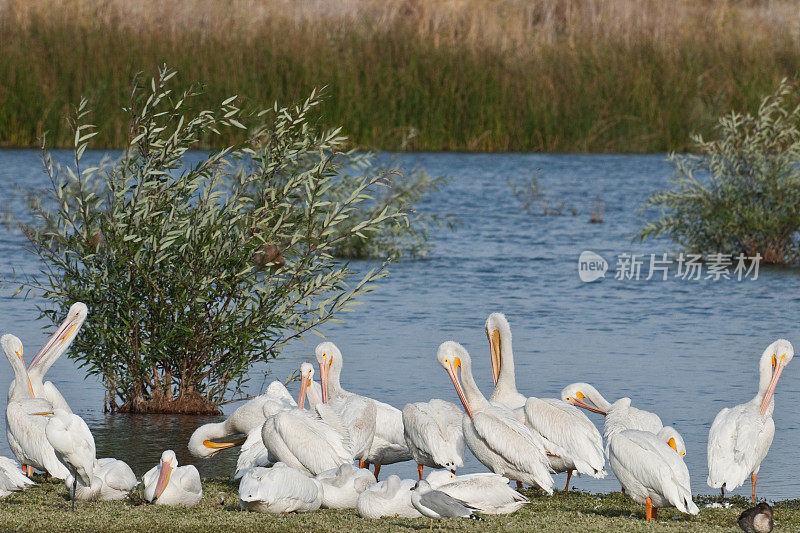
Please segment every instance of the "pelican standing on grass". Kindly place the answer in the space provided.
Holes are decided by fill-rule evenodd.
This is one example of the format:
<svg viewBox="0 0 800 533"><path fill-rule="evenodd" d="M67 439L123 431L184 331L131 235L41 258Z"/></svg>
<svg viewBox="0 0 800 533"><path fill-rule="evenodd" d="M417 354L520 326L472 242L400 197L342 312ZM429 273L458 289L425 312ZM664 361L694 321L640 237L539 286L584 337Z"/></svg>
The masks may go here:
<svg viewBox="0 0 800 533"><path fill-rule="evenodd" d="M555 473L566 472L567 478L564 490L568 490L573 471L600 479L606 476L602 438L593 423L577 408L559 399L530 397L526 398L516 390L512 339L510 327L504 315L500 313L491 313L486 322L486 333L490 343L490 351L495 389L489 401L498 402L514 410L520 420L542 437L548 456L551 468Z"/></svg>
<svg viewBox="0 0 800 533"><path fill-rule="evenodd" d="M435 468L445 468L453 473L463 465L464 459L465 443L462 427L463 412L453 403L437 399L426 402L410 403L403 408L402 417L405 439L414 461L418 464L419 479L422 479L424 466Z"/></svg>
<svg viewBox="0 0 800 533"><path fill-rule="evenodd" d="M72 510L74 511L77 487L78 482L87 487L91 485L96 461L96 451L94 439L88 427L83 419L62 409L55 409L46 426L46 438L55 451L56 457L68 468L71 481L70 494L72 502Z"/></svg>
<svg viewBox="0 0 800 533"><path fill-rule="evenodd" d="M512 410L500 404L488 402L475 383L471 368L471 358L464 347L454 341L448 341L441 344L437 353L437 360L448 373L467 414L463 419L462 427L467 445L478 460L494 472L503 476L541 488L551 495L553 482L549 462L541 437L535 434L524 424L520 422ZM460 368L463 387L457 375Z"/></svg>
<svg viewBox="0 0 800 533"><path fill-rule="evenodd" d="M173 450L167 450L162 453L159 464L146 472L142 478L144 489L144 499L149 502L158 505L194 507L202 498L202 486L198 470L192 465L186 465L179 467L175 454Z"/></svg>
<svg viewBox="0 0 800 533"><path fill-rule="evenodd" d="M761 463L769 451L775 432L775 426L772 417L774 409L774 392L781 374L793 356L793 347L789 341L780 338L768 346L762 354L759 364L759 385L757 395L750 401L731 408L725 408L717 414L710 429L708 441L708 466L709 472L707 483L711 488L720 488L723 495L725 488L732 490L742 485L749 474L752 488L751 499L754 504L756 500L756 482Z"/></svg>
<svg viewBox="0 0 800 533"><path fill-rule="evenodd" d="M689 472L683 460L686 452L684 442L680 435L672 427L665 427L656 435L650 432L635 430L622 430L611 436L608 445L608 452L610 465L617 478L627 490L627 494L636 501L646 506L646 521L657 519L657 508L674 507L682 512L694 515L698 514L699 510L692 500Z"/></svg>

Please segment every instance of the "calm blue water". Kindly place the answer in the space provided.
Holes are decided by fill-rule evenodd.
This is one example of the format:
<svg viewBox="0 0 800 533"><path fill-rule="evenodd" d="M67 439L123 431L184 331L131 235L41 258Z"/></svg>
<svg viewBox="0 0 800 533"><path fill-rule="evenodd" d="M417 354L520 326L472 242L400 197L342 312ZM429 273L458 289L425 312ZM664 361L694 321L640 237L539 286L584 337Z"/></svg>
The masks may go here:
<svg viewBox="0 0 800 533"><path fill-rule="evenodd" d="M659 254L675 250L668 241L630 242L642 222L639 208L649 194L666 185L672 170L664 156L562 155L400 154L397 159L405 169L419 164L431 174L453 176L452 183L419 207L427 211L454 214L462 224L455 234L442 229L433 235L434 248L428 259L393 263L390 275L340 324L331 324L321 331L342 349L345 360L343 385L396 406L437 397L459 403L448 376L435 360L436 347L444 340L459 340L472 353L477 380L486 395L491 394L489 352L482 324L491 311L505 311L513 329L518 389L529 396L556 397L564 385L578 380L592 383L610 400L629 395L639 407L655 411L684 435L694 492L708 493L705 447L709 425L720 408L749 400L756 393L758 356L771 341L782 336L799 345L800 269L761 269L757 281L619 280L612 279L618 253ZM184 448L190 432L205 419L168 416L103 416L103 389L94 378L86 379L73 362L63 357L48 373L78 414L85 418L95 434L99 454L127 460L139 475L155 464L162 450L173 447L183 462L192 460ZM800 362L794 362L783 375L776 394L776 437L759 475L759 495L771 499L800 497L800 482L794 474L800 461L800 411L792 407L800 388ZM0 150L0 194L3 209L18 215L25 214L24 196L14 189L45 185L37 150ZM23 340L30 358L44 342L43 324L36 321L36 299L10 299L8 287L3 291L2 332L13 332ZM536 172L549 199L566 202L565 216L536 216L526 212L509 190L508 179L521 185ZM0 274L34 273L40 265L25 249L24 237L12 228L0 228ZM312 361L316 336L287 348L282 359L270 365L272 376L283 379L304 361ZM582 283L577 274L577 257L586 249L602 254L612 267L603 282ZM230 474L236 457L221 455L198 464L204 476ZM573 485L588 491L619 490L611 475L604 480L578 478ZM590 204L597 195L604 202L604 224L588 224ZM416 466L409 463L386 467L385 472L413 478ZM253 369L252 392L262 387L264 368ZM10 381L10 368L2 363L0 383ZM10 455L4 435L0 436L0 454ZM464 472L483 468L471 457ZM735 491L749 495L749 487Z"/></svg>

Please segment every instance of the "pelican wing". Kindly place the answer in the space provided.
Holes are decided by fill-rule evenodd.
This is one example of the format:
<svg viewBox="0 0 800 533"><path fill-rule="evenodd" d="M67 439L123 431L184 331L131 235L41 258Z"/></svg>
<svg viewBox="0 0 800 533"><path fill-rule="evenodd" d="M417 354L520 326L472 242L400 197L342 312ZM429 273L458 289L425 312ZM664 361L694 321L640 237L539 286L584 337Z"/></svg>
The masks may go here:
<svg viewBox="0 0 800 533"><path fill-rule="evenodd" d="M192 465L186 465L177 468L173 475L179 474L180 487L186 492L192 494L202 494L202 486L199 473L196 467Z"/></svg>
<svg viewBox="0 0 800 533"><path fill-rule="evenodd" d="M249 432L245 441L242 446L237 460L237 464L233 479L240 479L246 470L255 467L264 467L269 466L272 461L270 457L269 452L264 443L261 435L262 431L262 426L257 426Z"/></svg>
<svg viewBox="0 0 800 533"><path fill-rule="evenodd" d="M725 408L716 416L709 433L708 446L708 463L709 469L708 484L715 489L725 484L730 491L742 485L748 476L758 467L768 451L774 436L775 428L773 418L762 416L758 410L747 403L731 408Z"/></svg>
<svg viewBox="0 0 800 533"><path fill-rule="evenodd" d="M45 431L49 420L49 416L36 415L32 413L51 411L53 406L42 399L30 399L26 400L10 402L7 406L6 415L7 427L9 432L19 444L26 456L20 460L38 468L46 470L52 476L59 479L65 479L70 473L56 456L53 446L48 442Z"/></svg>
<svg viewBox="0 0 800 533"><path fill-rule="evenodd" d="M67 402L55 386L51 381L48 381L43 383L41 390L41 396L53 405L53 409L64 409L67 413L72 414L72 411Z"/></svg>
<svg viewBox="0 0 800 533"><path fill-rule="evenodd" d="M540 399L532 397L527 400L524 410L527 424L546 439L549 453L568 458L573 462L578 472L600 478L605 476L602 437L595 426L581 410L572 405L557 399ZM555 446L548 446L551 442Z"/></svg>
<svg viewBox="0 0 800 533"><path fill-rule="evenodd" d="M103 483L112 489L123 492L128 492L134 489L138 484L136 477L129 465L123 461L112 458L103 458L98 460L95 475L101 478Z"/></svg>
<svg viewBox="0 0 800 533"><path fill-rule="evenodd" d="M0 456L0 494L3 490L13 492L23 490L31 486L36 484L27 477L23 475L17 463L9 458Z"/></svg>
<svg viewBox="0 0 800 533"><path fill-rule="evenodd" d="M462 424L463 412L454 404L440 400L432 400L428 402L424 402L407 404L402 411L402 418L405 434L415 447L425 454L433 458L434 462L443 466L454 461L453 466L457 468L463 466L463 454L465 445Z"/></svg>
<svg viewBox="0 0 800 533"><path fill-rule="evenodd" d="M275 431L299 462L312 473L319 473L335 466L352 461L352 456L344 445L342 436L323 422L304 411L298 409L279 413L273 417Z"/></svg>

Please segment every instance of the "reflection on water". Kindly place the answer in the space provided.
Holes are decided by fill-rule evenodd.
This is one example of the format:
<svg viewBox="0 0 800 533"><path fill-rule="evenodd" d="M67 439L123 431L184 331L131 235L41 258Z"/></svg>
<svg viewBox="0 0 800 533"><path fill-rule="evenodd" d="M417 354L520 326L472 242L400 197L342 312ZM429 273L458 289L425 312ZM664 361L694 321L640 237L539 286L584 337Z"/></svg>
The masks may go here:
<svg viewBox="0 0 800 533"><path fill-rule="evenodd" d="M614 280L617 254L674 252L670 242L630 243L641 222L638 208L650 193L666 185L672 169L662 156L501 154L401 154L398 160L408 168L420 163L430 174L454 176L451 184L420 207L425 210L455 214L462 225L456 233L437 231L432 255L425 260L393 263L390 275L340 324L330 324L322 330L344 353L343 386L402 408L405 403L437 397L459 403L449 379L434 358L437 346L444 340L458 340L472 353L476 378L487 397L491 390L489 351L482 325L490 311L505 311L513 329L518 389L529 396L554 397L568 383L587 380L610 400L629 395L638 407L654 411L684 435L694 492L713 493L706 485L705 445L709 426L719 409L752 399L757 388L757 358L770 342L782 336L800 345L800 276L796 269L762 268L758 281L744 282ZM100 456L115 456L129 462L138 475L155 465L163 449L174 448L180 462L197 462L203 476L231 474L236 454L224 451L209 460L193 460L185 448L194 427L213 419L205 417L102 415L103 389L95 378L86 378L73 362L63 357L47 374L92 429ZM776 437L759 475L759 495L771 499L798 497L800 482L794 474L800 461L800 412L790 404L800 393L800 367L797 363L785 370L776 394ZM0 150L0 197L7 198L15 183L27 186L44 185L36 151ZM37 300L3 299L2 332L14 332L24 341L28 358L45 339L35 318ZM535 172L549 200L566 203L565 213L578 210L578 216L532 216L510 194L508 179L521 184ZM34 273L40 266L25 251L21 234L0 228L0 271L6 278L13 272ZM270 368L272 375L283 380L304 361L313 361L314 336L307 343L295 343ZM610 262L606 280L584 284L577 276L577 259L583 250L595 251ZM611 475L604 480L573 478L574 487L593 491L619 490ZM590 206L597 195L604 202L604 224L588 224ZM416 467L408 463L386 467L383 472L415 477ZM251 371L250 394L264 387L263 366ZM9 365L0 364L0 383L11 381ZM484 469L472 457L463 469L464 473ZM4 436L0 436L0 454L10 455ZM10 210L22 214L22 202L11 203ZM0 395L0 407L5 408L5 395ZM588 415L600 426L598 415ZM735 492L748 495L749 487ZM230 413L237 404L224 407Z"/></svg>

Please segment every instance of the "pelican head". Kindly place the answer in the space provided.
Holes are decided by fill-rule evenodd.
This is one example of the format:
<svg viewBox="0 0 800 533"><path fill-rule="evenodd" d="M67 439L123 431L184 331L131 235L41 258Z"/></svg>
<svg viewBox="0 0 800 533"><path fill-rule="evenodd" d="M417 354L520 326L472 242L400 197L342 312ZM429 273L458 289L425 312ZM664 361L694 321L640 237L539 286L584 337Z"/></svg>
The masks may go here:
<svg viewBox="0 0 800 533"><path fill-rule="evenodd" d="M466 349L459 343L452 341L446 341L440 345L437 354L437 359L439 363L448 373L467 414L472 418L473 414L462 387L457 370L461 368L462 364L471 365L471 359Z"/></svg>
<svg viewBox="0 0 800 533"><path fill-rule="evenodd" d="M569 403L573 405L606 416L607 412L596 405L588 396L591 391L596 391L592 386L586 383L574 383L565 387L561 392L561 397L562 401Z"/></svg>
<svg viewBox="0 0 800 533"><path fill-rule="evenodd" d="M657 437L665 441L675 452L679 454L682 459L686 454L686 448L685 443L681 435L671 426L665 426L658 432Z"/></svg>
<svg viewBox="0 0 800 533"><path fill-rule="evenodd" d="M783 339L779 339L768 346L761 358L771 357L772 376L765 394L760 411L763 416L772 400L777 383L784 369L792 358L794 353L792 344L787 340Z"/></svg>
<svg viewBox="0 0 800 533"><path fill-rule="evenodd" d="M501 366L501 346L502 338L510 339L511 332L509 324L504 314L496 312L489 315L485 324L485 330L490 346L490 350L492 369L492 375L495 386L500 376Z"/></svg>
<svg viewBox="0 0 800 533"><path fill-rule="evenodd" d="M304 362L300 366L301 380L301 385L297 403L298 408L304 409L304 406L306 397L306 393L313 379L314 369L310 363Z"/></svg>
<svg viewBox="0 0 800 533"><path fill-rule="evenodd" d="M42 359L46 360L48 368L70 345L76 336L87 316L88 312L87 306L81 302L76 302L69 309L67 316L55 332L48 340L38 353L34 357L28 367L29 371L35 367Z"/></svg>
<svg viewBox="0 0 800 533"><path fill-rule="evenodd" d="M155 499L158 499L164 491L168 485L172 472L178 465L174 450L167 450L162 453L159 475L155 491Z"/></svg>
<svg viewBox="0 0 800 533"><path fill-rule="evenodd" d="M0 339L0 343L15 373L15 377L24 375L27 382L28 390L30 397L35 397L34 391L24 363L23 354L23 345L19 338L11 334L4 334Z"/></svg>
<svg viewBox="0 0 800 533"><path fill-rule="evenodd" d="M315 350L315 354L320 370L320 378L322 393L322 399L323 403L327 403L329 398L329 382L332 368L334 375L337 379L342 366L342 356L340 351L334 343L328 341L318 344Z"/></svg>
<svg viewBox="0 0 800 533"><path fill-rule="evenodd" d="M433 470L427 475L426 479L432 487L440 487L451 482L455 479L455 474L449 471L445 470Z"/></svg>

